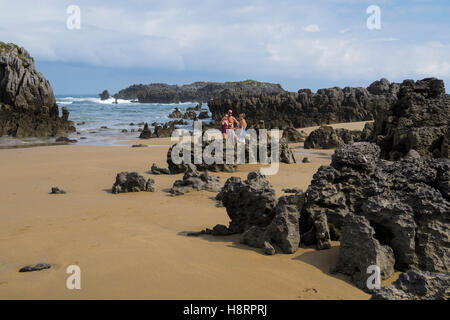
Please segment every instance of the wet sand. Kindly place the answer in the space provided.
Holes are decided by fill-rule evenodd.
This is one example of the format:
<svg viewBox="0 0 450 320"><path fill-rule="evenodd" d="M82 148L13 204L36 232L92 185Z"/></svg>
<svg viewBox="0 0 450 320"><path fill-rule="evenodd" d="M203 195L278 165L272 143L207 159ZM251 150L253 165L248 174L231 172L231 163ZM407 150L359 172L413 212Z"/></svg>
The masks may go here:
<svg viewBox="0 0 450 320"><path fill-rule="evenodd" d="M337 262L340 243L333 243L332 249L323 251L302 247L293 255L265 256L258 250L239 244L239 236L221 237L206 236L188 237L185 233L213 227L216 223L227 224L229 220L224 207L216 207L215 194L204 191L190 193L177 197L171 197L168 192L174 181L183 175L163 176L150 175L151 163L166 167L166 153L171 142L169 138L125 142L129 144L141 143L154 146L139 148L119 146L98 147L73 145L0 150L0 220L0 299L281 299L366 299L370 297L352 285L346 276L328 274L329 268ZM304 154L295 152L300 163L291 165L281 164L279 173L269 178L278 196L283 195L282 189L297 187L307 189L313 175L320 166L329 164L332 150L321 150L308 156L312 163L301 164ZM137 171L145 177L151 177L156 181L157 193L133 193L114 195L110 191L116 175L119 171ZM81 267L81 290L67 290L66 285L66 267L76 264ZM241 165L236 173L214 173L224 182L231 176L246 177L247 173L259 167L254 165ZM28 273L18 273L20 267L45 262L52 264L52 269ZM52 186L57 186L67 191L66 195L49 195ZM335 126L358 129L363 127L363 122Z"/></svg>

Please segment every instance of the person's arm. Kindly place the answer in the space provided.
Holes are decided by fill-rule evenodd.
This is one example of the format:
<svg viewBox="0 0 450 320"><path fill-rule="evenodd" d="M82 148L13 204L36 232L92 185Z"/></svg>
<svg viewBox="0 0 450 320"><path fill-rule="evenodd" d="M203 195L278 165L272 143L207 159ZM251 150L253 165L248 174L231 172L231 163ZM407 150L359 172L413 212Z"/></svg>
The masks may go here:
<svg viewBox="0 0 450 320"><path fill-rule="evenodd" d="M238 127L239 125L239 123L235 117L233 117L233 122L237 124Z"/></svg>

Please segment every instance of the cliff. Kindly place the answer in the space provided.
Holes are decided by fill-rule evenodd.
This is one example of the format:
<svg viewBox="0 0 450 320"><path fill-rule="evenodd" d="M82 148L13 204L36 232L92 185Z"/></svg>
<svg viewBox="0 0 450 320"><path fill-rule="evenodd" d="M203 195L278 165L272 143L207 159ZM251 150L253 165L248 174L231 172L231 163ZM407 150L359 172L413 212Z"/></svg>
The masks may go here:
<svg viewBox="0 0 450 320"><path fill-rule="evenodd" d="M6 44L0 41L0 136L5 134L16 137L49 137L67 133L75 130L72 122L68 120L69 113L64 107L62 111L62 117L59 117L59 110L54 95L53 91L47 79L39 72L35 68L34 60L24 48L21 48L14 44Z"/></svg>

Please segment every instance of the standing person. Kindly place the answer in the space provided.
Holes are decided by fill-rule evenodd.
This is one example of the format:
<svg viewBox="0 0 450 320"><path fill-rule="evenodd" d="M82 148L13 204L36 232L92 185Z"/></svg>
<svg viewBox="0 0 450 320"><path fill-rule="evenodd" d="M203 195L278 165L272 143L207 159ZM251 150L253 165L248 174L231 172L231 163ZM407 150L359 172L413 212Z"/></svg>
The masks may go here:
<svg viewBox="0 0 450 320"><path fill-rule="evenodd" d="M226 118L228 123L227 132L228 133L224 135L224 138L228 138L233 140L233 143L235 143L236 135L235 137L234 127L235 123L238 127L239 125L239 123L233 115L233 111L230 109L229 109L226 116L223 118Z"/></svg>
<svg viewBox="0 0 450 320"><path fill-rule="evenodd" d="M222 133L224 141L227 137L227 130L228 130L230 125L227 116L225 116L222 118L221 125Z"/></svg>
<svg viewBox="0 0 450 320"><path fill-rule="evenodd" d="M237 139L238 137L238 142L245 143L246 131L247 123L245 119L245 113L241 113L239 116L239 131Z"/></svg>

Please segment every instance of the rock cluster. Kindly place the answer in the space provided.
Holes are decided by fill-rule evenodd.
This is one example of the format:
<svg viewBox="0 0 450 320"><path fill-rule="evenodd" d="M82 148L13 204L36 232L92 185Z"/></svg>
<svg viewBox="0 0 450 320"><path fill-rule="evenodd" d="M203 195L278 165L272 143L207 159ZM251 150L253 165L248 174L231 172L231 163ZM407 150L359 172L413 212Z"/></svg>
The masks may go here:
<svg viewBox="0 0 450 320"><path fill-rule="evenodd" d="M372 136L372 141L376 142L381 148L382 157L395 160L406 154L409 150L414 149L423 157L449 157L450 153L449 143L450 139L449 121L450 107L450 95L446 94L443 80L428 78L420 81L406 80L399 86L397 95L398 99L394 102L376 110Z"/></svg>
<svg viewBox="0 0 450 320"><path fill-rule="evenodd" d="M177 108L175 108L175 110L167 116L170 118L182 118L183 116L182 112Z"/></svg>
<svg viewBox="0 0 450 320"><path fill-rule="evenodd" d="M196 164L195 157L195 146L193 141L189 149L191 154L189 158L191 163L195 164L198 170L202 171L206 170L214 172L235 172L239 164L238 163L237 146L229 153L233 153L234 163L227 163L227 146L225 141L222 142L222 163L218 163L214 162L210 164L207 163L204 158ZM183 158L184 158L183 151L180 147L179 155L182 160L180 164L174 163L172 156L173 149L177 145L173 145L169 150L167 154L167 161L169 170L171 174L183 173L186 172L188 165L184 163ZM278 153L279 162L290 164L296 163L294 155L284 138L279 140L279 155ZM266 163L271 160L272 154L271 138L268 135L267 142L267 158L260 157L259 153L254 155L256 157L253 160ZM211 141L209 142L203 141L201 145L201 153L204 154L205 149L214 150L214 143L221 143L218 141ZM245 155L245 162L248 163L250 158L250 148L247 142L244 147Z"/></svg>
<svg viewBox="0 0 450 320"><path fill-rule="evenodd" d="M109 94L108 90L104 90L103 92L99 94L100 98L102 101L107 100L110 98L110 94Z"/></svg>
<svg viewBox="0 0 450 320"><path fill-rule="evenodd" d="M332 158L331 166L322 166L314 176L312 182L307 191L307 200L301 220L302 240L307 244L315 243L318 249L325 249L331 246L331 240L341 240L343 247L337 269L353 276L358 284L360 275L370 263L375 264L380 263L383 273L387 275L392 271L391 265L392 251L395 259L394 266L396 270L406 271L412 268L435 272L448 272L450 267L450 187L450 159L424 159L417 152L411 151L403 159L393 162L380 159L380 147L373 143L361 142L339 147Z"/></svg>
<svg viewBox="0 0 450 320"><path fill-rule="evenodd" d="M371 300L450 300L450 276L447 274L429 272L417 270L411 270L401 274L399 277L392 285L383 287L379 289L372 295Z"/></svg>
<svg viewBox="0 0 450 320"><path fill-rule="evenodd" d="M396 86L389 84L388 89L384 90L385 82L373 83L368 89L347 87L343 89L339 88L320 89L314 94L308 89L300 89L297 93L285 92L277 94L245 95L232 93L225 91L207 103L212 114L212 118L217 121L221 119L228 109L232 109L236 114L245 113L250 126L256 125L259 120L264 120L268 128L278 128L291 127L296 128L314 126L334 123L372 120L375 109L386 108L391 102L396 100Z"/></svg>
<svg viewBox="0 0 450 320"><path fill-rule="evenodd" d="M144 177L140 176L137 172L122 172L116 175L116 180L112 188L112 193L114 194L130 192L138 192L142 191L153 192L155 191L155 184L154 180L150 178L146 181Z"/></svg>
<svg viewBox="0 0 450 320"><path fill-rule="evenodd" d="M335 129L330 126L321 126L321 127L311 132L304 142L304 149L329 149L336 148L344 144L347 144L355 142L364 141L363 132L358 130L350 130L342 128Z"/></svg>
<svg viewBox="0 0 450 320"><path fill-rule="evenodd" d="M218 177L213 176L208 173L208 170L201 173L197 170L196 166L192 164L188 164L186 173L185 173L182 180L176 180L173 185L171 192L172 195L182 195L193 190L198 190L196 191L204 190L212 192L218 192L222 189L222 185Z"/></svg>
<svg viewBox="0 0 450 320"><path fill-rule="evenodd" d="M34 60L24 48L20 48L13 44L6 44L0 41L0 136L7 135L20 138L33 136L38 137L53 137L59 135L65 135L70 132L74 132L75 128L72 121L68 121L69 113L66 108L62 108L62 117L59 116L59 109L55 99L54 94L49 82L35 68Z"/></svg>

